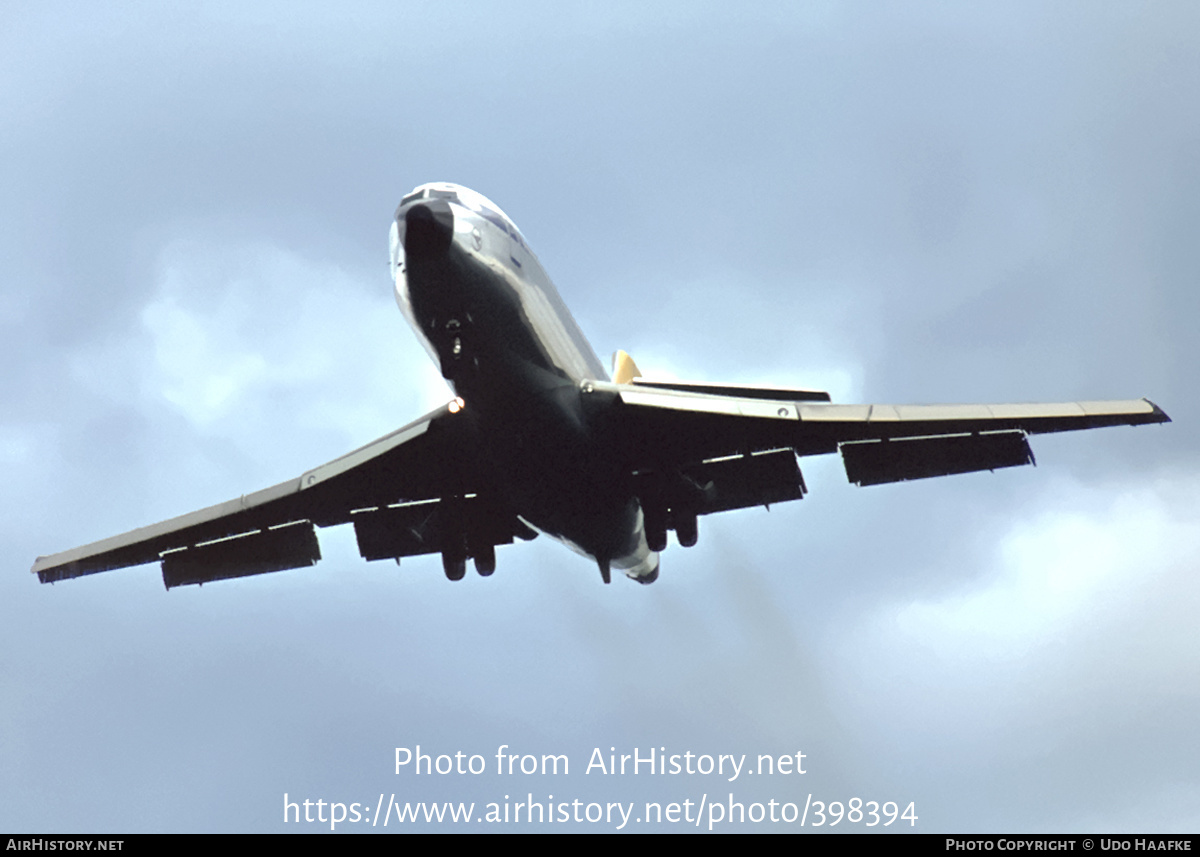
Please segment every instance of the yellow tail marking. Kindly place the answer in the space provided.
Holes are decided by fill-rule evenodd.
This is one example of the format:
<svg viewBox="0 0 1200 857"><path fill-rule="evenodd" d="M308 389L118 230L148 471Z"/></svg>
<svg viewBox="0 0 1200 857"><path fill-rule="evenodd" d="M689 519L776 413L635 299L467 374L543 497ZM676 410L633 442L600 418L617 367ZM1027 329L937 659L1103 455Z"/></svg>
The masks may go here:
<svg viewBox="0 0 1200 857"><path fill-rule="evenodd" d="M627 384L637 377L643 376L631 356L623 350L617 350L612 358L613 382L619 384Z"/></svg>

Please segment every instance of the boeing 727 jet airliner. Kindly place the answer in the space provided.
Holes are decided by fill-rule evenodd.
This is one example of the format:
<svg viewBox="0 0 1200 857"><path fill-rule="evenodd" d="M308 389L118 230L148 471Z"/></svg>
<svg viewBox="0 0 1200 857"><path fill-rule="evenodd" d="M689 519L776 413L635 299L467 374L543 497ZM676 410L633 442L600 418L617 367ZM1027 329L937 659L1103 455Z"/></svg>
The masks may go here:
<svg viewBox="0 0 1200 857"><path fill-rule="evenodd" d="M797 457L840 452L850 482L868 485L1029 464L1034 460L1026 435L1109 426L1169 422L1166 413L1147 400L1011 405L841 405L821 391L643 380L629 356L618 351L610 379L515 224L487 198L464 187L437 182L418 187L402 199L390 229L390 263L398 305L456 393L455 400L403 428L287 482L173 519L37 560L32 569L43 583L159 560L167 588L314 565L321 558L315 528L352 523L361 555L369 561L440 552L447 578L462 579L468 558L485 577L495 570L495 546L545 533L595 560L606 584L613 566L643 584L655 580L670 530L684 547L696 544L700 515L802 498L806 492Z"/></svg>

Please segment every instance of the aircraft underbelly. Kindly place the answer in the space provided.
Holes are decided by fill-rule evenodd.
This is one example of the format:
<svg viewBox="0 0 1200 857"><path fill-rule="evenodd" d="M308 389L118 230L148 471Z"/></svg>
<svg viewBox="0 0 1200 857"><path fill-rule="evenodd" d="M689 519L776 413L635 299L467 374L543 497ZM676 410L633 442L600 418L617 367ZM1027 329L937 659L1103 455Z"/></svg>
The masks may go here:
<svg viewBox="0 0 1200 857"><path fill-rule="evenodd" d="M605 451L589 424L581 402L580 383L590 359L579 352L568 330L539 286L494 261L452 243L447 252L432 258L409 258L406 284L415 324L437 356L441 368L477 424L481 459L493 474L491 481L508 507L535 528L597 558L628 568L646 559L640 512L629 474Z"/></svg>

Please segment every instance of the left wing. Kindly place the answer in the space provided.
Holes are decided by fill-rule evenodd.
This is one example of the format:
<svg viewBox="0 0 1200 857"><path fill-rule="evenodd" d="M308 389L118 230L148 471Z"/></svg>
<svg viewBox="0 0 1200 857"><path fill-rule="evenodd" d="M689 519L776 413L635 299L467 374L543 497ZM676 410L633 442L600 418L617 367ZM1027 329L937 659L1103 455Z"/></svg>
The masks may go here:
<svg viewBox="0 0 1200 857"><path fill-rule="evenodd" d="M43 583L162 560L164 584L169 587L309 566L321 559L314 528L354 522L361 553L370 560L441 551L446 534L439 520L439 507L448 496L467 506L468 516L493 544L511 540L517 524L479 497L487 492L475 458L471 424L453 403L356 450L283 483L232 500L35 561L32 569Z"/></svg>
<svg viewBox="0 0 1200 857"><path fill-rule="evenodd" d="M595 393L620 400L610 429L640 484L639 493L670 505L683 502L699 514L801 497L806 490L794 457L841 452L849 481L867 485L1014 466L1035 461L1025 435L1111 426L1169 422L1169 417L1149 400L993 405L831 405L820 392L673 383L652 385L638 380L628 384L595 384Z"/></svg>

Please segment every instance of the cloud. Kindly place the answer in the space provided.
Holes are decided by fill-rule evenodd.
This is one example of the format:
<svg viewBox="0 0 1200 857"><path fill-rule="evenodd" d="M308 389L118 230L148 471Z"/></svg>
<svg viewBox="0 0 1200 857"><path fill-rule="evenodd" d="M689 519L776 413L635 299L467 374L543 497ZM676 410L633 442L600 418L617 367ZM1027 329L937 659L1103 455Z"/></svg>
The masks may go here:
<svg viewBox="0 0 1200 857"><path fill-rule="evenodd" d="M314 261L272 244L228 244L179 240L167 245L161 253L156 293L140 314L142 325L152 343L154 358L144 375L143 394L147 401L164 400L180 412L202 433L232 436L256 435L282 424L302 425L313 431L336 431L352 439L364 440L392 429L416 407L432 408L450 397L449 390L405 326L390 296L387 277L368 284L326 262Z"/></svg>
<svg viewBox="0 0 1200 857"><path fill-rule="evenodd" d="M1005 783L1013 790L998 803L997 817L1029 816L1031 793L1056 804L1067 792L1111 806L1134 829L1146 829L1147 820L1129 811L1126 804L1144 786L1175 793L1189 781L1179 771L1196 760L1184 726L1200 714L1200 631L1191 619L1200 609L1200 474L1191 471L1151 483L1090 487L1063 482L1044 490L994 544L989 563L937 593L906 602L894 598L828 635L829 678L850 719L889 753L930 764L946 764L970 795ZM1124 767L1118 780L1095 780L1105 758ZM1031 792L1029 773L1045 771Z"/></svg>

